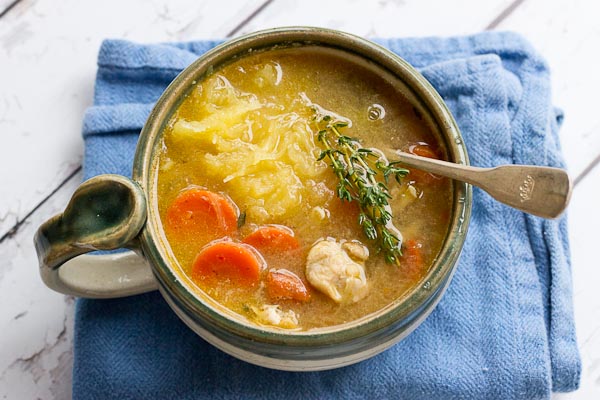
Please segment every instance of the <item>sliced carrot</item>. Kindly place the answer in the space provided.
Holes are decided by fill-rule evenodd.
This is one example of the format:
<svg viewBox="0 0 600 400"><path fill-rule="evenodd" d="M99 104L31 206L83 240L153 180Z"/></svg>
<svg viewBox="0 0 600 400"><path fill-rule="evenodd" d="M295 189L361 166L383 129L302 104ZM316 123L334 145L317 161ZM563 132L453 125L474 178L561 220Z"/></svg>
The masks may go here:
<svg viewBox="0 0 600 400"><path fill-rule="evenodd" d="M440 180L442 178L427 172L421 170L415 169L410 169L410 172L408 176L409 180L414 180L418 183L428 185ZM426 143L420 141L420 143L409 146L409 152L415 155L435 159L440 159L439 155Z"/></svg>
<svg viewBox="0 0 600 400"><path fill-rule="evenodd" d="M261 252L274 253L281 253L300 248L297 239L293 236L293 232L288 228L282 226L268 225L260 228L250 234L243 239L243 242L254 247Z"/></svg>
<svg viewBox="0 0 600 400"><path fill-rule="evenodd" d="M234 232L237 227L237 211L232 202L222 195L200 188L191 188L180 193L167 210L166 221L166 227L167 233L173 234L182 239L186 237L198 241L210 241Z"/></svg>
<svg viewBox="0 0 600 400"><path fill-rule="evenodd" d="M273 270L273 269L269 271L266 280L266 290L267 294L271 299L278 300L294 300L304 302L310 300L310 295L304 283L297 275L290 271L285 269Z"/></svg>
<svg viewBox="0 0 600 400"><path fill-rule="evenodd" d="M420 273L423 267L422 247L422 243L413 239L409 239L403 244L401 262L401 266L406 274L410 276L414 276Z"/></svg>
<svg viewBox="0 0 600 400"><path fill-rule="evenodd" d="M423 142L409 146L409 152L416 155L429 158L438 159L440 158L434 150L427 144Z"/></svg>
<svg viewBox="0 0 600 400"><path fill-rule="evenodd" d="M230 281L234 285L253 286L259 282L263 263L259 256L250 247L243 244L227 241L218 241L210 244L198 253L193 263L191 276L193 280L197 282L202 281L212 284L219 282Z"/></svg>

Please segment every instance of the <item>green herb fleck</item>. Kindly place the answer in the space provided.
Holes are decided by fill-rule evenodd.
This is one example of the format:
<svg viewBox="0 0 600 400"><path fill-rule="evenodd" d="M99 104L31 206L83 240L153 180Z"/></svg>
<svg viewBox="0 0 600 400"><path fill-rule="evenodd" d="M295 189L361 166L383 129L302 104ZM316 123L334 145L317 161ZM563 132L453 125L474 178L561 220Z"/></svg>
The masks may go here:
<svg viewBox="0 0 600 400"><path fill-rule="evenodd" d="M357 201L361 210L358 217L358 223L367 239L378 242L379 250L383 252L386 262L399 265L399 259L401 255L401 235L398 229L393 225L391 209L388 200L392 198L387 185L392 176L398 183L408 174L408 170L398 167L399 162L389 162L376 150L362 147L359 140L341 133L341 129L348 126L348 122L339 120L335 116L324 113L323 109L319 107L313 107L314 115L313 121L317 126L317 138L324 148L316 159L321 160L328 159L332 170L339 180L336 189L337 196L343 201Z"/></svg>
<svg viewBox="0 0 600 400"><path fill-rule="evenodd" d="M243 226L245 225L246 219L246 212L244 211L245 212L241 212L237 220L237 228L239 229Z"/></svg>

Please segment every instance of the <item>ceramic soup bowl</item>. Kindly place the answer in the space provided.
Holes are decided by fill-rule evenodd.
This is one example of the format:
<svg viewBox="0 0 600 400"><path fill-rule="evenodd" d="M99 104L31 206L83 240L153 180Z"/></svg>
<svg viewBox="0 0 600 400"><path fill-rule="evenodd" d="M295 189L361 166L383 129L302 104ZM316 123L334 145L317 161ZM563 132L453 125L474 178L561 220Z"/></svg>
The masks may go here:
<svg viewBox="0 0 600 400"><path fill-rule="evenodd" d="M260 51L277 47L312 45L360 58L392 77L413 105L431 121L432 129L446 149L449 160L468 165L468 157L455 121L441 98L425 78L403 59L377 44L346 33L318 28L279 28L252 34L232 40L209 51L182 72L162 94L141 132L133 165L132 178L114 175L101 175L84 182L75 193L63 213L52 218L40 227L35 238L42 279L48 287L62 293L89 298L111 298L128 296L158 289L172 309L192 330L219 349L248 362L275 369L304 371L336 368L366 359L388 348L408 335L431 313L449 284L466 235L472 202L469 185L457 181L452 184L452 209L448 230L441 249L422 282L392 304L355 321L319 329L303 331L287 331L260 326L241 319L208 297L193 291L175 272L173 259L159 216L157 196L157 168L162 136L166 124L191 88L218 67L251 51ZM134 251L100 255L83 255L96 250L109 250L126 248Z"/></svg>

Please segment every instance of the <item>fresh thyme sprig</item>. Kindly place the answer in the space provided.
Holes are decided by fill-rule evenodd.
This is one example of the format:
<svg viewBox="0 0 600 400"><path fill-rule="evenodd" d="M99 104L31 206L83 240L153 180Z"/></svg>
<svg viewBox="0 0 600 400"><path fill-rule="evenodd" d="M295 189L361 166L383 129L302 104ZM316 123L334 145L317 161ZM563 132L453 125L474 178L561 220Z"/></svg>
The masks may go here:
<svg viewBox="0 0 600 400"><path fill-rule="evenodd" d="M387 262L399 265L399 258L401 254L401 232L393 225L391 208L388 200L392 198L389 192L388 186L390 177L394 177L399 184L402 178L408 174L408 170L398 167L398 162L389 162L378 152L371 149L362 147L358 139L342 134L341 129L347 127L348 123L328 114L324 114L322 109L313 108L315 115L314 120L318 128L318 141L322 143L324 148L320 154L318 160L328 159L333 170L339 181L336 188L337 196L343 201L357 201L360 207L358 222L367 238L373 241L377 240ZM381 175L384 179L377 179Z"/></svg>

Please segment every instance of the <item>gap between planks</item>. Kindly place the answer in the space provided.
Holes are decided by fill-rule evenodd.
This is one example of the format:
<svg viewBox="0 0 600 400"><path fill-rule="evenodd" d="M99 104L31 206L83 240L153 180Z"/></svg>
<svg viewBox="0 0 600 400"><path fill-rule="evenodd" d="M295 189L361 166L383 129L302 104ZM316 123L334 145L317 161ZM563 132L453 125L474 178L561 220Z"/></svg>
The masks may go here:
<svg viewBox="0 0 600 400"><path fill-rule="evenodd" d="M74 169L54 190L44 198L25 215L22 219L17 221L0 239L0 245L6 240L13 237L18 231L21 226L41 207L53 196L82 170L82 166L80 165Z"/></svg>
<svg viewBox="0 0 600 400"><path fill-rule="evenodd" d="M525 0L515 0L505 8L484 30L492 30L499 26L501 22L508 18Z"/></svg>
<svg viewBox="0 0 600 400"><path fill-rule="evenodd" d="M263 4L259 6L256 10L249 15L227 34L226 37L229 38L235 35L236 34L253 19L258 15L267 7L274 1L272 0L266 0Z"/></svg>
<svg viewBox="0 0 600 400"><path fill-rule="evenodd" d="M13 7L17 5L21 0L13 0L12 2L9 0L0 0L0 18L1 18L9 12Z"/></svg>
<svg viewBox="0 0 600 400"><path fill-rule="evenodd" d="M575 187L592 171L600 164L600 153L599 155L595 157L589 165L574 179L573 186Z"/></svg>

